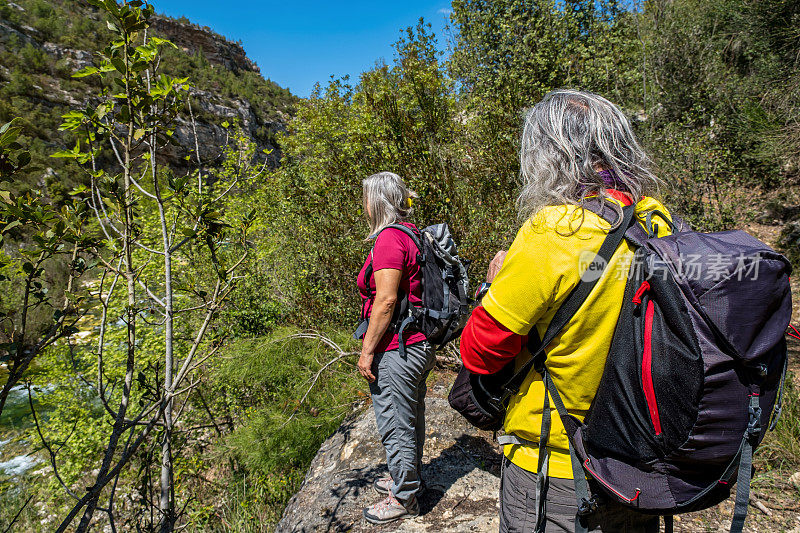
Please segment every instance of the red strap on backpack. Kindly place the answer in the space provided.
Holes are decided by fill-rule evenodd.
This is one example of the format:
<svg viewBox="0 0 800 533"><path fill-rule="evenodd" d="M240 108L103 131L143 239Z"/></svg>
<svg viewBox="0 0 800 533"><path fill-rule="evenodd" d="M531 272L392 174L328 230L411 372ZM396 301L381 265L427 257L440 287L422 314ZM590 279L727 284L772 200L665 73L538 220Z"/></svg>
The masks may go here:
<svg viewBox="0 0 800 533"><path fill-rule="evenodd" d="M789 331L788 330L786 334L793 338L797 340L800 340L800 332L794 325L790 324L789 323L789 328L794 331Z"/></svg>

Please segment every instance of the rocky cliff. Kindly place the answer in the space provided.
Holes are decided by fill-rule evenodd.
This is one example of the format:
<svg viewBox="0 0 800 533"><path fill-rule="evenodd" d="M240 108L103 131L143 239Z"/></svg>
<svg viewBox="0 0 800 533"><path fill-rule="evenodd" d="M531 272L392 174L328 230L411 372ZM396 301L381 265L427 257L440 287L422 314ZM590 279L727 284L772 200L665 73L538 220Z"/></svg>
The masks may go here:
<svg viewBox="0 0 800 533"><path fill-rule="evenodd" d="M151 28L157 33L170 40L186 53L191 55L202 53L209 62L235 72L244 71L260 72L258 66L247 57L240 43L230 41L213 32L209 28L203 27L162 16L153 17Z"/></svg>
<svg viewBox="0 0 800 533"><path fill-rule="evenodd" d="M68 0L19 0L15 3L0 0L0 123L19 116L23 121L27 143L32 147L33 163L24 179L32 186L47 186L55 191L71 178L62 178L59 166L66 163L48 158L49 154L70 144L68 137L57 130L61 115L70 109L88 104L97 90L90 79L75 79L70 76L74 71L92 63L92 51L101 48L108 38L105 21L99 13L85 3ZM227 134L220 124L225 121L239 123L248 137L262 150L270 151L269 160L274 166L279 160L280 152L275 135L282 130L296 100L287 90L262 77L258 66L248 58L240 43L233 42L204 27L163 16L152 18L151 33L171 40L178 48L165 51L162 63L163 70L175 75L188 77L192 84L191 99L196 120L200 155L207 164L214 164ZM179 119L175 137L176 147L167 155L171 166L182 166L187 151L194 148L194 139L188 115Z"/></svg>

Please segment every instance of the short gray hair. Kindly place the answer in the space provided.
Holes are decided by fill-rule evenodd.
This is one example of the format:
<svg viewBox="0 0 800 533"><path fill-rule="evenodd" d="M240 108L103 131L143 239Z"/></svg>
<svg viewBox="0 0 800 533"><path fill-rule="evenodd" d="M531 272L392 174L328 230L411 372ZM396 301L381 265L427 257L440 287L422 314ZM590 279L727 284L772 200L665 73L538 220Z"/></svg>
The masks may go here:
<svg viewBox="0 0 800 533"><path fill-rule="evenodd" d="M557 90L549 93L525 114L520 153L522 189L516 201L520 218L526 220L548 205L583 205L587 196L607 197L605 184L595 167L599 166L612 170L617 180L623 184L636 201L643 196L657 196L661 183L651 170L651 161L637 142L628 120L618 107L599 95L575 90Z"/></svg>
<svg viewBox="0 0 800 533"><path fill-rule="evenodd" d="M363 206L370 228L370 232L367 239L374 238L384 228L389 225L406 219L412 212L411 199L418 197L417 193L409 189L401 177L395 173L383 171L372 175L362 180L363 192Z"/></svg>

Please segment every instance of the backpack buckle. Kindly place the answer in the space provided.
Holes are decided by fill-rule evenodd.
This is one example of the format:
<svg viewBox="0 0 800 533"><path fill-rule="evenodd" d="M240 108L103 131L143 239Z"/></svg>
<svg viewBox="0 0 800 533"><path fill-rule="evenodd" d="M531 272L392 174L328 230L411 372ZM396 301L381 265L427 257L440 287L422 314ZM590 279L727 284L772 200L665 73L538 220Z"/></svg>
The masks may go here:
<svg viewBox="0 0 800 533"><path fill-rule="evenodd" d="M588 516L596 512L598 508L598 504L596 499L593 495L589 500L582 498L579 505L577 514L582 517Z"/></svg>
<svg viewBox="0 0 800 533"><path fill-rule="evenodd" d="M748 437L754 438L758 436L761 432L761 420L762 410L760 406L755 407L751 406L749 408L750 419L748 423L747 432Z"/></svg>

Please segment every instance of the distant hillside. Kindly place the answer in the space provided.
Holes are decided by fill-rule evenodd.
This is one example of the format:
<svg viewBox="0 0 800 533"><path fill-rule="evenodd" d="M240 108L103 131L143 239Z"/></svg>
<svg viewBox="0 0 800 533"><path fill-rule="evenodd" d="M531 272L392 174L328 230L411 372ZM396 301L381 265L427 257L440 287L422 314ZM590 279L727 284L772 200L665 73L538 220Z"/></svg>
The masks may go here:
<svg viewBox="0 0 800 533"><path fill-rule="evenodd" d="M80 173L70 171L65 160L48 158L50 153L75 143L70 137L57 130L61 115L72 108L86 104L96 91L91 78L74 79L70 76L76 70L91 63L93 50L100 49L110 36L105 22L93 7L73 0L0 0L0 123L18 116L23 120L25 131L24 143L30 144L33 160L17 187L45 188L53 200L58 202L62 195L81 179ZM297 99L289 91L262 77L258 67L246 55L240 43L232 42L204 27L192 24L188 20L157 16L151 30L177 44L178 50L168 49L163 60L163 69L170 74L189 77L194 87L191 91L201 155L205 161L213 162L224 139L224 130L218 125L225 120L237 119L249 136L263 149L272 149L271 162L275 165L280 157L274 137L291 115ZM176 130L176 141L187 148L195 146L188 117L184 117ZM177 149L169 163L180 167L185 152Z"/></svg>

